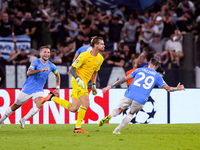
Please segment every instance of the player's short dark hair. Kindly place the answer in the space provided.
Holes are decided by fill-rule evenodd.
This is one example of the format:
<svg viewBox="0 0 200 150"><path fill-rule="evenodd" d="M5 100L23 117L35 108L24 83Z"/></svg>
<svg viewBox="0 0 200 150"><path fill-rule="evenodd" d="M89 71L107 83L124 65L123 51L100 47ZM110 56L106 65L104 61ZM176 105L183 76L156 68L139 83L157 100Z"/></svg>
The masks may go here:
<svg viewBox="0 0 200 150"><path fill-rule="evenodd" d="M150 63L155 66L157 66L155 67L159 66L159 62L157 58L151 58Z"/></svg>
<svg viewBox="0 0 200 150"><path fill-rule="evenodd" d="M45 48L50 49L49 46L41 46L40 49L40 51Z"/></svg>
<svg viewBox="0 0 200 150"><path fill-rule="evenodd" d="M91 41L91 45L93 48L95 44L99 44L99 40L103 40L103 38L98 36L93 36L95 37L92 37Z"/></svg>

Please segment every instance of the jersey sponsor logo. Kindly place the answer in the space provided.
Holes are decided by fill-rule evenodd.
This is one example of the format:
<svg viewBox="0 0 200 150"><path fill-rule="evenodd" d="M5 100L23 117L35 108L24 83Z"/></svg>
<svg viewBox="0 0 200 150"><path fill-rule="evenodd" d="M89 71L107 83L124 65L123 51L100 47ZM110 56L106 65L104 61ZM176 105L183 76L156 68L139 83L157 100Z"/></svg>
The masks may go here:
<svg viewBox="0 0 200 150"><path fill-rule="evenodd" d="M26 121L26 124L75 124L77 120L77 116L78 112L74 113L72 113L67 110L63 107L53 102L46 102L41 110L35 115ZM99 89L97 89L97 94L95 97L92 93L92 90L88 88L90 101L90 106L87 110L87 112L83 121L83 123L98 123L104 116L109 114L109 93L104 93ZM4 113L7 108L14 103L16 98L20 92L20 90L18 89L5 89L7 90L0 89L1 96L0 97L0 118ZM19 120L15 118L21 118L21 117L26 115L26 114L35 104L33 100L29 100L28 102L23 104L15 113L12 113L10 117L6 119L4 123L7 124L13 124L18 123ZM60 92L59 97L63 99L70 100L71 102L70 94L71 96L71 89L60 89ZM44 95L47 95L49 92L55 90L53 89L44 89Z"/></svg>

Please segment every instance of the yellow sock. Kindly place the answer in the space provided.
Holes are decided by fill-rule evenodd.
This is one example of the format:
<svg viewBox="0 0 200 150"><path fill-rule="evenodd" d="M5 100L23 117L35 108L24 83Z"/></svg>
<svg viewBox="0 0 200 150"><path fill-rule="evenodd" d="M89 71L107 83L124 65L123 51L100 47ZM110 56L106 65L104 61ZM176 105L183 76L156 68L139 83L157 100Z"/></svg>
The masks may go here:
<svg viewBox="0 0 200 150"><path fill-rule="evenodd" d="M78 112L78 116L77 120L76 127L81 127L82 122L85 116L85 114L87 110L87 108L86 108L82 106L81 106Z"/></svg>
<svg viewBox="0 0 200 150"><path fill-rule="evenodd" d="M68 110L70 109L71 105L71 103L69 101L61 99L57 97L56 97L52 100L57 103Z"/></svg>

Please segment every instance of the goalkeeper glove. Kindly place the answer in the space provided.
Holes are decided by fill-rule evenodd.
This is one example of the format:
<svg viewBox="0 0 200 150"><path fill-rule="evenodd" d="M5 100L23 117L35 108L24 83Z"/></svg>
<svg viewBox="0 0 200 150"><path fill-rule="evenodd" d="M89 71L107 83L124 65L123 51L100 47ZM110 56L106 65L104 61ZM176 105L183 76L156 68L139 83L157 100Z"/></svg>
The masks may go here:
<svg viewBox="0 0 200 150"><path fill-rule="evenodd" d="M79 76L78 78L77 76L76 81L77 81L77 85L83 88L84 90L85 88L85 87L84 83Z"/></svg>
<svg viewBox="0 0 200 150"><path fill-rule="evenodd" d="M92 83L92 94L95 95L97 94L96 85L95 83Z"/></svg>

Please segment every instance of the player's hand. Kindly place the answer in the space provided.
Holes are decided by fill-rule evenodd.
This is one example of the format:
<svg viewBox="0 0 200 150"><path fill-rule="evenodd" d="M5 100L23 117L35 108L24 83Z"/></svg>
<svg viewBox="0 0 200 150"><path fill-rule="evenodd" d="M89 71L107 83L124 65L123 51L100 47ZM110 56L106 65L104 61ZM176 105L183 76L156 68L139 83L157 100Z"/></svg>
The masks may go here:
<svg viewBox="0 0 200 150"><path fill-rule="evenodd" d="M182 85L181 86L180 81L177 86L177 89L180 90L185 90L184 85Z"/></svg>
<svg viewBox="0 0 200 150"><path fill-rule="evenodd" d="M97 94L96 85L95 83L92 83L92 94L95 95Z"/></svg>
<svg viewBox="0 0 200 150"><path fill-rule="evenodd" d="M79 76L78 78L77 76L76 81L77 81L77 85L83 88L84 90L85 88L85 87L84 83Z"/></svg>
<svg viewBox="0 0 200 150"><path fill-rule="evenodd" d="M56 96L60 95L59 94L59 90L61 89L57 88L53 91L53 94Z"/></svg>
<svg viewBox="0 0 200 150"><path fill-rule="evenodd" d="M108 90L111 89L111 86L108 86L102 89L103 94L104 93Z"/></svg>
<svg viewBox="0 0 200 150"><path fill-rule="evenodd" d="M40 72L49 71L49 69L50 68L46 67L42 69L41 68Z"/></svg>

